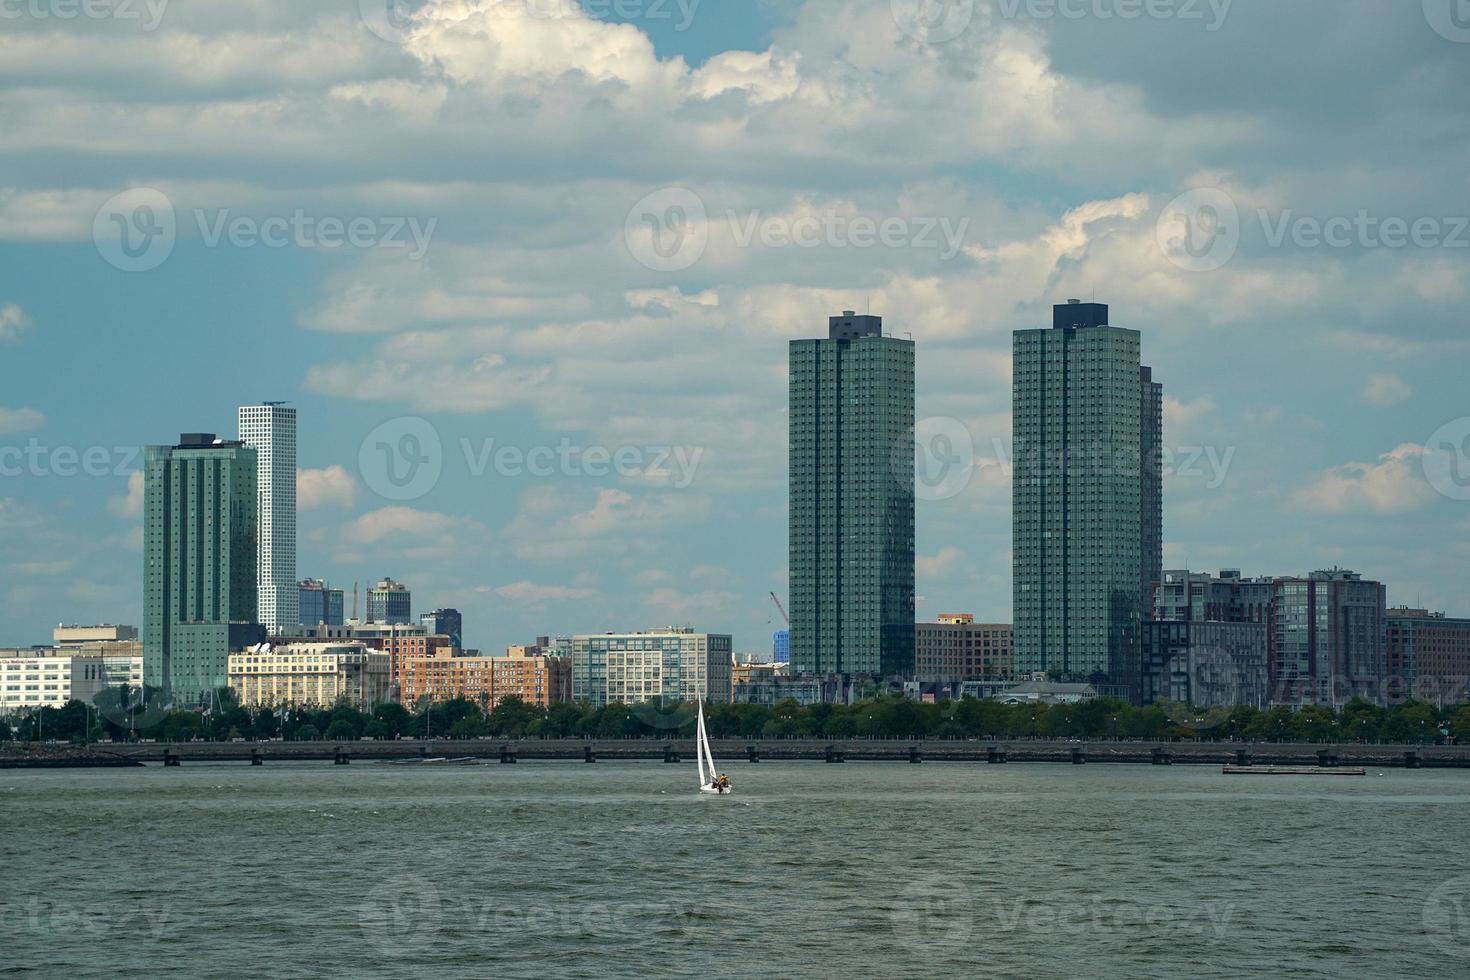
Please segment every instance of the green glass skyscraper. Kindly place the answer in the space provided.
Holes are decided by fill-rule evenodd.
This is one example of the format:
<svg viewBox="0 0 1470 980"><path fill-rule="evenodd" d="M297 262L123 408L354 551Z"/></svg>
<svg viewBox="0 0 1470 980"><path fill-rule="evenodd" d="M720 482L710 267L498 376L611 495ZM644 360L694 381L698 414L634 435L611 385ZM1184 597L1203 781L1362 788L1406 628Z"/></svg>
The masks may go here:
<svg viewBox="0 0 1470 980"><path fill-rule="evenodd" d="M212 433L183 434L177 447L156 446L145 449L145 552L144 661L145 685L170 692L176 705L194 705L205 701L212 690L226 686L229 650L265 638L257 619L257 451L239 442L220 441Z"/></svg>
<svg viewBox="0 0 1470 980"><path fill-rule="evenodd" d="M1138 682L1140 626L1162 565L1161 469L1162 389L1140 359L1140 333L1110 325L1107 305L1074 301L1055 307L1053 328L1015 331L1013 354L1013 530L1014 654L1018 672L1045 671L1056 677L1089 678L1104 684L1110 693L1134 696Z"/></svg>
<svg viewBox="0 0 1470 980"><path fill-rule="evenodd" d="M914 663L914 342L882 335L882 318L846 312L829 320L829 338L791 341L789 355L790 504L789 508L790 650L792 669L796 674L891 676L912 674Z"/></svg>

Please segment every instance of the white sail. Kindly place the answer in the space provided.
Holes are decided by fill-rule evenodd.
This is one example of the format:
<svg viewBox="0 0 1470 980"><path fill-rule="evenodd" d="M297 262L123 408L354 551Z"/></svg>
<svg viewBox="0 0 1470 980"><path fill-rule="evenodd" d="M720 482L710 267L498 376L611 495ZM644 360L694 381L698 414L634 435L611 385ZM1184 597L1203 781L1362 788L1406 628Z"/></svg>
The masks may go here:
<svg viewBox="0 0 1470 980"><path fill-rule="evenodd" d="M700 793L727 795L730 791L728 785L721 787L716 785L718 774L714 763L704 719L701 700L699 704L696 740L696 755L700 781Z"/></svg>

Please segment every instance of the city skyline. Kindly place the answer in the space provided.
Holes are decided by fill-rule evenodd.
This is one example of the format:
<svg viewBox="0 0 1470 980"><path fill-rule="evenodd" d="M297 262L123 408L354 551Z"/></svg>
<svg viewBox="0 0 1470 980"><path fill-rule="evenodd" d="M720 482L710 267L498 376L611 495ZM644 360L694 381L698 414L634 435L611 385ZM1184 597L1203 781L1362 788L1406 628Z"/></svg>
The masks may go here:
<svg viewBox="0 0 1470 980"><path fill-rule="evenodd" d="M785 345L837 308L880 313L896 336L915 335L919 434L964 433L980 463L953 496L918 502L918 618L961 607L985 621L1010 621L1009 333L1047 325L1051 304L1096 295L1148 338L1150 362L1167 382L1166 567L1236 567L1296 576L1338 564L1387 583L1390 602L1465 612L1467 558L1453 541L1467 519L1453 469L1425 477L1422 450L1462 444L1445 426L1466 417L1455 376L1464 285L1448 224L1440 247L1380 242L1383 220L1444 219L1461 183L1442 147L1409 126L1376 137L1321 128L1324 108L1293 88L1261 36L1309 58L1325 22L1362 70L1329 98L1358 108L1393 90L1415 118L1462 114L1449 84L1420 88L1423 77L1459 78L1464 54L1415 12L1369 18L1364 5L1237 8L1213 35L1183 22L996 21L939 46L894 31L888 4L855 4L847 11L702 8L691 29L570 17L583 46L547 57L544 76L488 60L454 61L454 25L435 20L420 53L453 61L455 90L490 127L514 117L490 77L539 91L620 39L648 73L576 81L578 97L666 72L684 87L677 117L696 129L703 109L749 117L762 156L723 162L651 122L654 141L602 134L587 158L606 162L612 144L633 161L607 171L557 171L567 154L538 138L467 193L416 155L355 154L357 173L422 186L414 197L327 180L312 155L283 160L276 188L261 184L258 148L230 142L203 167L158 163L177 133L137 131L157 151L103 156L105 171L55 147L43 167L21 155L0 226L0 256L14 273L0 290L0 354L8 383L1 448L20 450L20 474L0 480L5 578L0 643L28 645L63 619L140 621L141 501L136 450L190 423L228 433L234 408L264 396L290 400L302 415L299 573L347 588L392 572L425 603L464 611L471 646L495 650L553 621L571 630L685 621L730 631L741 648L760 649L780 623L766 594L786 595ZM390 47L344 11L279 10L261 23L171 11L156 36L212 43L233 27L260 39L331 38L349 63L308 73L290 103L352 147L372 114L346 95L400 84L427 98L434 83L425 62L384 63ZM204 234L226 220L294 215L439 220L428 250L257 246ZM962 57L980 73L940 101L936 83L878 93L871 111L909 119L912 137L880 168L808 114L819 89L854 113L876 75L939 78ZM92 239L93 217L125 187L155 187L172 202L179 231L167 260L144 272L119 270ZM704 251L690 266L650 270L624 230L636 204L673 187L690 190L709 218ZM438 438L439 478L418 497L378 478L379 444L401 447L416 417ZM857 217L912 219L902 244L830 248L781 245L776 230L809 214L840 237ZM1007 56L1035 67L1045 128L979 124ZM1163 250L1196 199L1239 215L1239 241L1200 239L1181 255ZM210 80L176 64L177 98L191 117L229 103ZM1309 228L1365 211L1376 244L1313 245ZM569 446L640 451L626 475L554 454ZM139 108L156 100L139 63L108 85L108 98ZM1127 55L1164 40L1198 70L1159 74ZM1226 69L1288 94L1270 108L1218 84ZM925 225L970 219L960 251L922 246ZM494 460L500 449L553 451L551 478ZM776 137L792 112L829 140L807 152ZM567 189L588 209L573 229L538 204ZM79 477L54 451L101 448L104 474ZM127 376L169 377L144 399L116 401ZM63 195L44 174L96 173ZM38 79L97 91L53 64ZM55 365L66 364L77 396L56 398ZM428 149L451 161L460 147L443 131ZM528 43L549 44L557 24L531 24ZM852 52L832 40L856 33L880 40ZM240 180L239 190L195 184L204 174ZM545 269L586 271L573 291ZM762 180L740 179L730 167L759 164ZM823 161L820 180L801 175L813 152ZM1110 106L1106 129L1088 119L1096 104ZM13 38L50 28L17 21ZM29 440L46 453L31 476Z"/></svg>

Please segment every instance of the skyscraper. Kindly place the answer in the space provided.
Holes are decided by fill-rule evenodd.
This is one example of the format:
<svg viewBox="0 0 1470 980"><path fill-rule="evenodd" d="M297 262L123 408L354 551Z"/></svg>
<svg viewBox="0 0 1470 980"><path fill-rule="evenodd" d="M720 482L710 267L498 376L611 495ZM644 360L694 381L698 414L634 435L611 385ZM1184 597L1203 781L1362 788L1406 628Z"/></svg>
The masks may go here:
<svg viewBox="0 0 1470 980"><path fill-rule="evenodd" d="M456 650L463 648L463 626L461 613L457 609L447 608L434 610L420 615L420 624L426 628L430 635L441 635L450 637L452 647Z"/></svg>
<svg viewBox="0 0 1470 980"><path fill-rule="evenodd" d="M200 704L214 688L226 686L229 650L264 638L257 620L257 451L240 443L217 440L213 434L195 433L182 435L178 445L148 447L145 451L144 683L171 691L176 704Z"/></svg>
<svg viewBox="0 0 1470 980"><path fill-rule="evenodd" d="M792 668L794 673L892 676L912 673L914 662L914 342L882 335L882 318L846 312L830 318L828 338L791 341L789 350L790 464L789 550Z"/></svg>
<svg viewBox="0 0 1470 980"><path fill-rule="evenodd" d="M1103 678L1111 693L1137 693L1139 665L1139 623L1152 605L1152 585L1162 569L1161 487L1162 389L1140 359L1140 333L1110 325L1108 305L1075 301L1054 307L1053 328L1018 330L1014 336L1013 401L1013 573L1016 666L1019 671L1046 671L1057 676Z"/></svg>
<svg viewBox="0 0 1470 980"><path fill-rule="evenodd" d="M407 624L411 622L411 594L407 587L389 578L385 578L369 590L367 598L367 622L381 624Z"/></svg>
<svg viewBox="0 0 1470 980"><path fill-rule="evenodd" d="M300 622L297 576L297 411L280 403L269 402L258 405L241 407L238 411L239 440L255 449L258 457L257 496L259 509L258 528L258 599L259 620L271 635L283 635Z"/></svg>
<svg viewBox="0 0 1470 980"><path fill-rule="evenodd" d="M306 626L330 625L341 626L344 622L344 595L342 590L329 588L326 583L320 580L306 579L298 584L300 624Z"/></svg>

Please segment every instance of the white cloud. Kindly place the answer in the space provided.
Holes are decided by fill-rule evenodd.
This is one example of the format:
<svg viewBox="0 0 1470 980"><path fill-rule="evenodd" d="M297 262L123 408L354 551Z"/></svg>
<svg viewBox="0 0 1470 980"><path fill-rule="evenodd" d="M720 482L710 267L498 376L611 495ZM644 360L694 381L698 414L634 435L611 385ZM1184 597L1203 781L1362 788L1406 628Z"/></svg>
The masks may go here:
<svg viewBox="0 0 1470 980"><path fill-rule="evenodd" d="M740 599L738 595L725 591L715 590L687 593L672 587L658 588L642 598L649 615L662 621L661 625L694 625L707 629L716 629L719 617L727 615Z"/></svg>
<svg viewBox="0 0 1470 980"><path fill-rule="evenodd" d="M1166 395L1164 399L1164 419L1167 431L1176 426L1187 429L1191 424L1213 413L1217 407L1215 400L1211 395L1204 395L1187 402Z"/></svg>
<svg viewBox="0 0 1470 980"><path fill-rule="evenodd" d="M1419 445L1405 443L1380 456L1377 463L1350 463L1330 469L1295 494L1294 502L1301 509L1330 514L1393 513L1411 510L1434 499L1434 492L1423 478L1422 462L1423 450Z"/></svg>
<svg viewBox="0 0 1470 980"><path fill-rule="evenodd" d="M1379 407L1386 407L1406 401L1413 395L1413 387L1394 374L1374 374L1368 378L1362 390L1362 398L1370 404Z"/></svg>
<svg viewBox="0 0 1470 980"><path fill-rule="evenodd" d="M468 558L483 545L487 534L484 526L471 517L459 517L402 506L392 506L366 513L345 525L339 533L337 559L343 562L373 559L433 560L454 557Z"/></svg>
<svg viewBox="0 0 1470 980"><path fill-rule="evenodd" d="M494 587L492 591L501 598L525 605L541 606L552 602L589 600L598 597L596 590L556 585L546 585L525 581Z"/></svg>
<svg viewBox="0 0 1470 980"><path fill-rule="evenodd" d="M0 306L0 343L12 343L18 341L22 332L32 326L32 320L18 304L8 303Z"/></svg>
<svg viewBox="0 0 1470 980"><path fill-rule="evenodd" d="M933 556L915 555L915 571L917 576L925 579L946 577L953 573L960 565L963 555L959 548L948 546L942 548Z"/></svg>
<svg viewBox="0 0 1470 980"><path fill-rule="evenodd" d="M304 511L330 506L346 509L350 509L355 503L357 485L353 477L341 465L333 465L323 469L299 469L297 476L297 493L298 509Z"/></svg>
<svg viewBox="0 0 1470 980"><path fill-rule="evenodd" d="M34 431L43 427L45 423L45 416L39 411L27 408L12 409L0 406L0 435L9 435Z"/></svg>
<svg viewBox="0 0 1470 980"><path fill-rule="evenodd" d="M123 496L109 498L108 507L111 512L121 517L130 518L136 518L142 515L144 502L145 484L145 474L141 471L135 471L129 474L127 493Z"/></svg>

